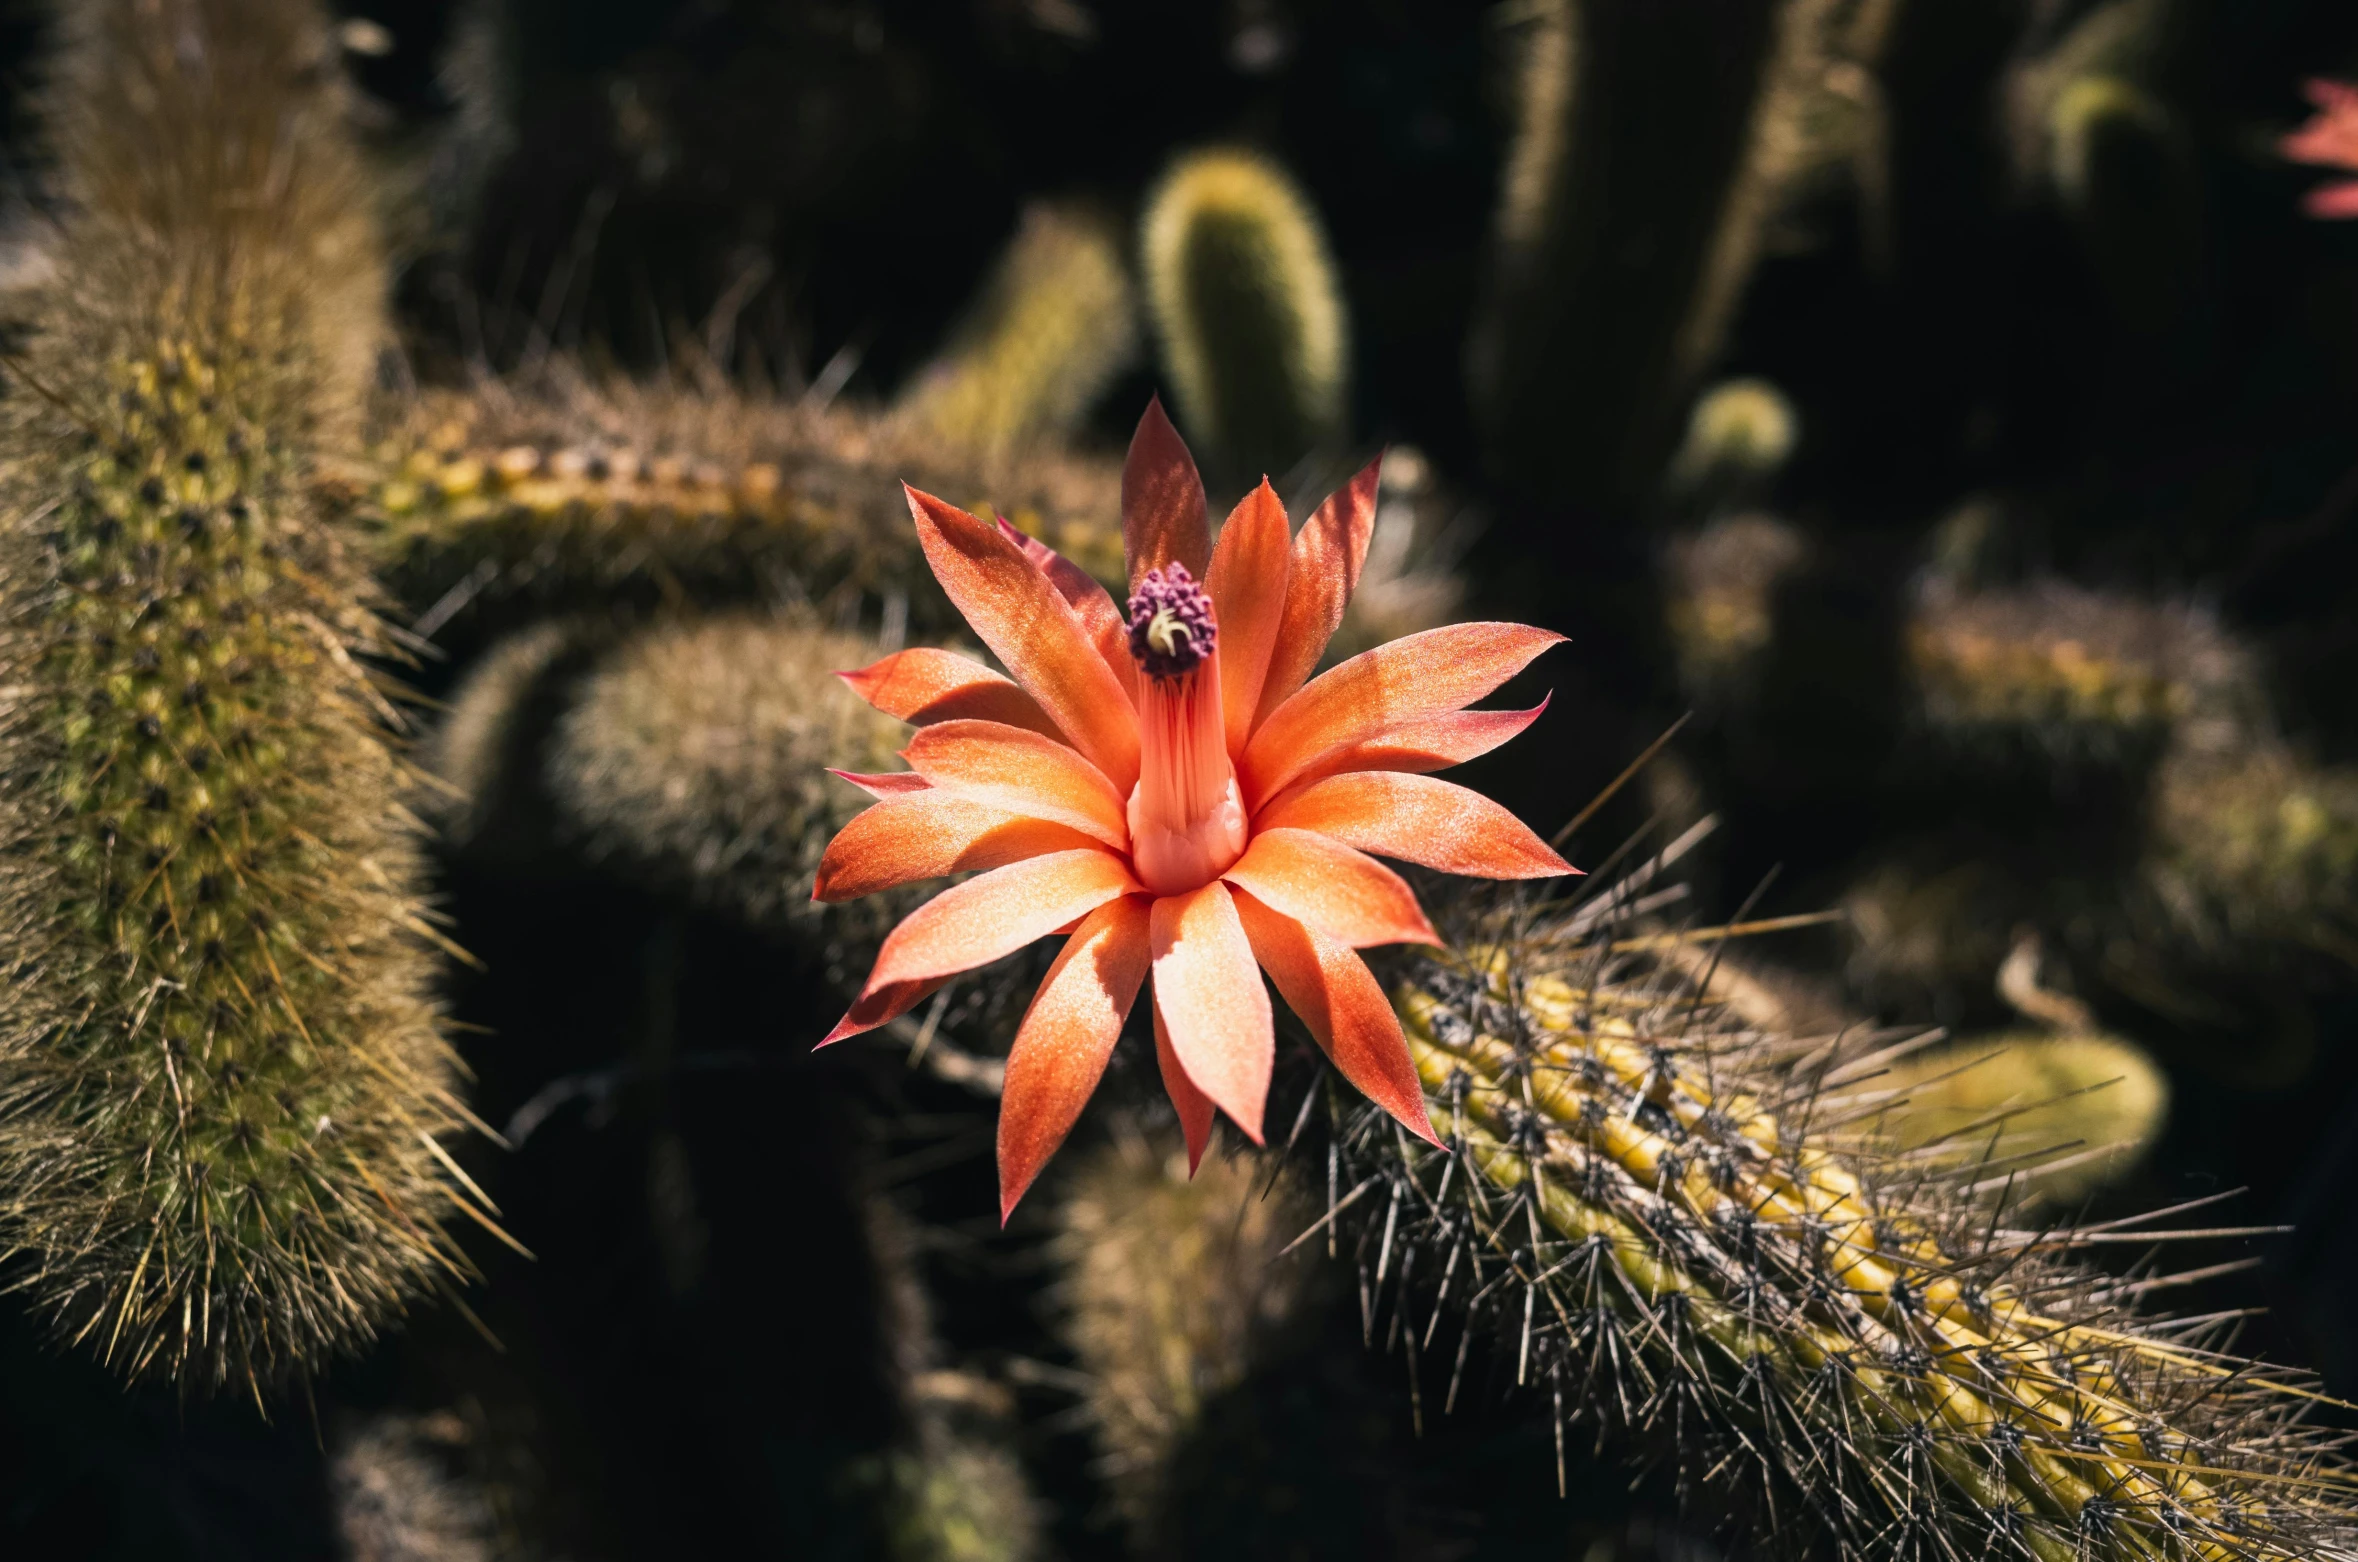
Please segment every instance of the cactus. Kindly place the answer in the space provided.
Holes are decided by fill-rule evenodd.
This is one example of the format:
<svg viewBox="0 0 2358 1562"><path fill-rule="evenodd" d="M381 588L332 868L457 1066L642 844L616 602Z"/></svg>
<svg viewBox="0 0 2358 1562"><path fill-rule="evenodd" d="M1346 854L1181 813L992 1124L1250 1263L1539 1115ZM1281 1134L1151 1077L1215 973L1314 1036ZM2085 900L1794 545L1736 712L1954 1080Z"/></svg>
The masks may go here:
<svg viewBox="0 0 2358 1562"><path fill-rule="evenodd" d="M1107 579L1120 575L1117 466L1039 452L996 457L947 453L922 424L793 404L762 405L730 394L588 382L553 370L538 395L497 387L470 396L432 395L398 414L365 468L341 478L377 536L380 564L424 633L449 636L455 624L482 633L552 609L604 607L628 598L720 604L757 599L817 602L829 610L898 613L919 631L951 627L921 564L897 483L905 480L952 498L992 495L1003 515Z"/></svg>
<svg viewBox="0 0 2358 1562"><path fill-rule="evenodd" d="M1927 590L1905 629L1905 656L1914 681L1918 719L1929 732L1954 745L1998 740L2034 743L2055 760L2137 757L2150 764L2165 746L2182 742L2214 747L2267 729L2267 714L2250 657L2206 613L2093 592L2046 579L2011 591L1960 592Z"/></svg>
<svg viewBox="0 0 2358 1562"><path fill-rule="evenodd" d="M1088 1377L1087 1403L1120 1513L1142 1543L1157 1534L1175 1452L1196 1426L1206 1402L1242 1381L1268 1331L1292 1312L1305 1287L1300 1267L1276 1264L1277 1254L1304 1224L1299 1202L1282 1182L1271 1198L1262 1173L1246 1160L1212 1157L1189 1179L1184 1159L1157 1154L1134 1128L1073 1170L1059 1215L1064 1332Z"/></svg>
<svg viewBox="0 0 2358 1562"><path fill-rule="evenodd" d="M331 1459L330 1482L338 1529L348 1562L492 1562L496 1523L490 1498L463 1473L451 1470L453 1452L465 1449L471 1430L457 1414L445 1412L427 1416L379 1414L346 1428Z"/></svg>
<svg viewBox="0 0 2358 1562"><path fill-rule="evenodd" d="M1779 583L1808 557L1808 543L1793 526L1767 515L1747 513L1720 518L1692 535L1674 539L1669 549L1664 612L1684 684L1694 697L1723 703L1743 686L1743 678L1776 635L1775 594Z"/></svg>
<svg viewBox="0 0 2358 1562"><path fill-rule="evenodd" d="M1340 288L1320 225L1306 198L1277 165L1249 151L1222 149L1193 153L1175 163L1148 200L1141 226L1142 269L1151 313L1183 427L1216 478L1242 485L1261 473L1285 474L1306 455L1341 438L1348 412L1348 328Z"/></svg>
<svg viewBox="0 0 2358 1562"><path fill-rule="evenodd" d="M1817 0L1729 3L1673 11L1628 0L1550 0L1527 9L1519 73L1515 140L1502 185L1496 276L1469 350L1473 396L1496 474L1513 490L1549 493L1558 500L1571 473L1584 505L1624 511L1652 493L1677 430L1678 408L1716 347L1716 333L1750 260L1750 222L1762 207L1744 177L1772 57ZM1685 85L1673 95L1658 89L1667 80Z"/></svg>
<svg viewBox="0 0 2358 1562"><path fill-rule="evenodd" d="M957 444L992 455L1072 433L1113 378L1127 367L1137 347L1137 303L1114 231L1105 219L1084 208L1039 203L1028 210L1005 256L964 326L900 399L901 415Z"/></svg>
<svg viewBox="0 0 2358 1562"><path fill-rule="evenodd" d="M2330 1434L2301 1426L2310 1396L2297 1380L2210 1354L2206 1331L2162 1328L2135 1317L2136 1299L2164 1281L2111 1279L2059 1257L2107 1233L2020 1229L2007 1222L2009 1174L2037 1157L1947 1167L1907 1158L1828 1108L1889 1059L1860 1049L1738 1029L1646 951L1682 935L1625 938L1594 910L1555 918L1489 953L1429 961L1399 999L1434 1119L1455 1153L1432 1152L1365 1114L1342 1129L1338 1213L1349 1207L1363 1283L1384 1297L1374 1336L1404 1351L1422 1404L1458 1400L1476 1335L1490 1338L1493 1369L1555 1406L1673 1459L1687 1497L1749 1514L1778 1549L1855 1558L2007 1554L2039 1559L2295 1557L2349 1545L2351 1514Z"/></svg>
<svg viewBox="0 0 2358 1562"><path fill-rule="evenodd" d="M441 1223L458 1209L486 1222L443 1144L464 1118L429 992L432 967L386 694L355 658L379 644L356 537L314 503L313 467L348 436L378 341L379 273L318 19L294 0L108 0L74 10L51 129L78 208L61 233L59 281L44 294L5 430L0 569L8 709L0 731L0 897L9 934L0 1039L0 1211L8 1244L31 1260L21 1283L61 1330L129 1375L171 1376L193 1391L234 1379L251 1391L359 1342L463 1262Z"/></svg>
<svg viewBox="0 0 2358 1562"><path fill-rule="evenodd" d="M585 672L554 725L540 781L555 806L557 831L591 859L624 862L641 877L678 887L750 920L791 927L826 925L838 938L879 937L908 906L895 898L831 908L811 902L813 875L827 840L872 799L828 772L828 766L866 774L893 768L908 729L871 709L830 675L875 661L873 645L785 622L722 618L653 629L619 645Z"/></svg>
<svg viewBox="0 0 2358 1562"><path fill-rule="evenodd" d="M1963 1165L1984 1160L2006 1163L2023 1152L2052 1152L2023 1167L2014 1193L2025 1200L2064 1205L2130 1171L2152 1145L2167 1115L2168 1079L2138 1046L2109 1035L2018 1032L1979 1037L1907 1057L1828 1101L1838 1112L1852 1104L1878 1106L1877 1125L1900 1152L1918 1152L1929 1165Z"/></svg>

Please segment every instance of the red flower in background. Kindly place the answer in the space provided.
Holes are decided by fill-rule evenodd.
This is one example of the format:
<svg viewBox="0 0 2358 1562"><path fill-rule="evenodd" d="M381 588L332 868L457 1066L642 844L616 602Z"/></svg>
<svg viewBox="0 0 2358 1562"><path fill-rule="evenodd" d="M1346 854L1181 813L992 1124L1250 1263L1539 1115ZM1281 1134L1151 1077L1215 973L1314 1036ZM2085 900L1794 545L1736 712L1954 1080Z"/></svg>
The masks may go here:
<svg viewBox="0 0 2358 1562"><path fill-rule="evenodd" d="M2358 172L2358 86L2319 78L2304 83L2304 93L2317 111L2308 122L2279 142L2280 153L2291 161ZM2358 218L2358 180L2328 180L2304 195L2303 208L2312 216L2324 218Z"/></svg>
<svg viewBox="0 0 2358 1562"><path fill-rule="evenodd" d="M1574 871L1512 815L1479 795L1428 774L1498 747L1541 713L1466 710L1563 636L1526 626L1485 622L1444 627L1383 645L1311 678L1358 578L1371 535L1379 467L1373 462L1294 534L1266 480L1238 505L1212 545L1200 476L1157 402L1134 436L1122 482L1128 611L1083 571L1042 544L909 489L923 552L944 590L1013 679L946 651L912 648L844 677L873 706L916 724L905 773L847 778L879 799L829 844L814 896L838 901L953 871L985 870L917 909L887 937L861 996L821 1045L887 1023L955 976L1054 932L1070 935L1024 1017L1008 1057L998 1139L1003 1219L1077 1120L1150 971L1158 1063L1196 1161L1207 1144L1215 1106L1258 1143L1273 1061L1273 1019L1263 969L1346 1079L1422 1137L1433 1138L1399 1020L1355 948L1438 941L1408 885L1368 852L1491 879L1545 877Z"/></svg>

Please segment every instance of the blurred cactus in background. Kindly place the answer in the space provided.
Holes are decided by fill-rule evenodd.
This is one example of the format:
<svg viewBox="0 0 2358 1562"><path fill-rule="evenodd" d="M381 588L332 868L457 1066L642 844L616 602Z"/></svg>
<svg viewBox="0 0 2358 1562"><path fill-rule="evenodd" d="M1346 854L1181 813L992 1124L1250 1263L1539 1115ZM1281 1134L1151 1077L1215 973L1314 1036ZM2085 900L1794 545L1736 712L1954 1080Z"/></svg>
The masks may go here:
<svg viewBox="0 0 2358 1562"><path fill-rule="evenodd" d="M1214 150L1179 159L1149 197L1141 223L1140 247L1147 298L1182 425L1223 488L1242 489L1258 474L1285 475L1304 457L1340 439L1348 412L1348 324L1341 289L1319 221L1294 183L1267 159L1241 150Z"/></svg>

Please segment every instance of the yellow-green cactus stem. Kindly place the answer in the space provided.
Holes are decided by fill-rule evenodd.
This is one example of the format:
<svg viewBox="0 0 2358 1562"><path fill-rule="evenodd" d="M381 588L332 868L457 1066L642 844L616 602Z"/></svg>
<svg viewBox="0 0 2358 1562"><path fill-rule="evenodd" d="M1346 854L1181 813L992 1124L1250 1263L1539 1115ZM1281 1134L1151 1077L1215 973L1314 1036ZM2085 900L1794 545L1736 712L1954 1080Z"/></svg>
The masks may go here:
<svg viewBox="0 0 2358 1562"><path fill-rule="evenodd" d="M349 436L382 325L366 193L347 153L324 24L297 0L106 0L70 10L50 129L74 200L0 441L0 683L0 914L8 929L0 988L0 1233L25 1263L19 1283L65 1334L127 1374L173 1378L194 1391L232 1380L253 1391L362 1342L462 1261L443 1224L462 1210L490 1223L445 1146L464 1119L430 992L435 967L385 688L360 661L378 642L360 539L315 503L315 468Z"/></svg>

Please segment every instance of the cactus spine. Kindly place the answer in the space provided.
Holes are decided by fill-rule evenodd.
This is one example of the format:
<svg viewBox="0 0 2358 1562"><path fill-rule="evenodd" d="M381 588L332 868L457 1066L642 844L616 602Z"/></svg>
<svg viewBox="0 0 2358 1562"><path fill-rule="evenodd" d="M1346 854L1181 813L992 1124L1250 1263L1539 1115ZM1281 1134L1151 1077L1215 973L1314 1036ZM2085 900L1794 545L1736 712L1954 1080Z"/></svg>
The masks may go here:
<svg viewBox="0 0 2358 1562"><path fill-rule="evenodd" d="M9 695L0 740L0 909L9 933L0 1000L0 1211L8 1243L31 1259L25 1286L62 1329L126 1373L251 1388L362 1341L460 1258L440 1224L464 1198L443 1142L462 1122L429 989L432 977L385 697L355 658L376 643L356 541L313 503L314 466L348 434L377 342L378 267L317 17L294 0L107 0L72 12L52 131L77 209L60 237L62 281L45 294L7 423L0 517L0 654Z"/></svg>

